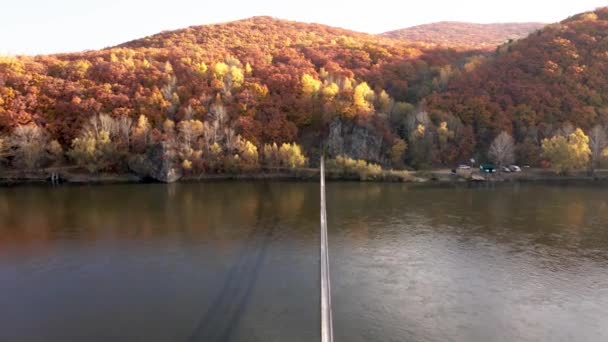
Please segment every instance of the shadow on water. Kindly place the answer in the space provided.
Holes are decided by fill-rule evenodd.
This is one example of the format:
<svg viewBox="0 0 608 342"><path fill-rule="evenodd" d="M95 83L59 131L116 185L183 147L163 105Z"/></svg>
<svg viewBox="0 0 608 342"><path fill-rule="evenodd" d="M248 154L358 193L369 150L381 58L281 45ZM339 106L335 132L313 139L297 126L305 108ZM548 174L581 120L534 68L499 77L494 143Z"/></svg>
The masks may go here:
<svg viewBox="0 0 608 342"><path fill-rule="evenodd" d="M186 341L191 342L202 342L229 341L237 329L251 298L252 293L259 277L261 268L263 264L278 220L274 216L270 224L261 222L265 216L265 205L273 202L266 202L259 207L257 222L248 235L241 250L236 257L234 263L226 275L221 290L201 319L191 335Z"/></svg>

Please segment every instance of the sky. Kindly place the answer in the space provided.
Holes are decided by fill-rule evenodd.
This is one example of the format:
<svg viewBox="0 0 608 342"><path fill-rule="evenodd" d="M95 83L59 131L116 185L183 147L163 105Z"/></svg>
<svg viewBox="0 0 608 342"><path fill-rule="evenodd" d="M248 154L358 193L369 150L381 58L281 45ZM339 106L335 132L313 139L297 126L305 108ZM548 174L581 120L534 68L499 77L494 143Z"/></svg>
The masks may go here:
<svg viewBox="0 0 608 342"><path fill-rule="evenodd" d="M461 21L481 23L506 22L557 22L575 14L608 5L608 0L365 0L159 0L4 0L0 12L0 54L38 54L89 50L103 48L164 31L199 25L224 22L263 15L292 20L325 24L368 33L378 33L436 21Z"/></svg>

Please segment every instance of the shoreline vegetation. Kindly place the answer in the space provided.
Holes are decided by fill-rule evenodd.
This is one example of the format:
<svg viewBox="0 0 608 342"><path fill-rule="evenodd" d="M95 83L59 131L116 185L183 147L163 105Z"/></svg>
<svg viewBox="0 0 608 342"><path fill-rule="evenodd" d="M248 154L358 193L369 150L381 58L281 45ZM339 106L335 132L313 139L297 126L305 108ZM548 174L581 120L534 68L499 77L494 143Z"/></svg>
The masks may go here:
<svg viewBox="0 0 608 342"><path fill-rule="evenodd" d="M358 174L354 172L346 172L334 168L327 170L326 178L331 181L375 182L394 183L427 184L497 183L552 182L589 182L608 181L608 169L597 170L593 173L586 170L574 171L567 174L557 174L549 170L541 169L528 169L518 173L504 173L486 174L478 171L460 172L453 174L449 169L439 169L420 171L382 170L373 174ZM152 179L140 176L134 173L89 173L83 170L72 167L52 168L31 171L17 170L12 170L0 172L0 187L24 185L29 184L68 185L141 184L164 183ZM266 170L249 173L185 175L176 182L181 183L225 181L316 181L319 177L319 168L302 168L298 169Z"/></svg>

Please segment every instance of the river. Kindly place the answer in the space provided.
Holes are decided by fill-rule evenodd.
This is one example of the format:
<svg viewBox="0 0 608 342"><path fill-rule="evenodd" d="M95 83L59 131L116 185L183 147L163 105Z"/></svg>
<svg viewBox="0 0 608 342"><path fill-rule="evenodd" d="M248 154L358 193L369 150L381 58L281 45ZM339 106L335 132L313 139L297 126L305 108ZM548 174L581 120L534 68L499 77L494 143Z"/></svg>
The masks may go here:
<svg viewBox="0 0 608 342"><path fill-rule="evenodd" d="M275 182L219 182L214 183L39 187L35 186L0 188L0 341L319 341L319 196L317 183ZM608 341L608 187L591 185L564 186L524 185L469 187L423 187L399 184L357 183L328 183L327 194L335 341Z"/></svg>

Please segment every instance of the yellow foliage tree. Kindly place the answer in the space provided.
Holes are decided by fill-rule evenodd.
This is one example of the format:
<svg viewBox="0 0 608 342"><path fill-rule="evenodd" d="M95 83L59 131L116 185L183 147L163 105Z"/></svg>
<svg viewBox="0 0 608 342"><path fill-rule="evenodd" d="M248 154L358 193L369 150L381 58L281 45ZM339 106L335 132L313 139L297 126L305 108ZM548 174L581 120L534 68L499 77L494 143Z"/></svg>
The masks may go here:
<svg viewBox="0 0 608 342"><path fill-rule="evenodd" d="M278 167L280 164L279 149L276 143L272 143L274 144L265 144L262 150L263 156L263 161L266 166L273 167Z"/></svg>
<svg viewBox="0 0 608 342"><path fill-rule="evenodd" d="M199 76L203 77L207 74L208 68L208 66L203 62L199 63L198 63L193 66L195 71Z"/></svg>
<svg viewBox="0 0 608 342"><path fill-rule="evenodd" d="M404 156L407 149L407 143L402 139L396 139L391 148L390 155L391 161L393 166L398 167L403 167L404 163Z"/></svg>
<svg viewBox="0 0 608 342"><path fill-rule="evenodd" d="M254 144L249 141L238 136L235 146L237 152L234 156L234 161L236 165L237 170L250 171L256 170L259 166L259 160L258 149Z"/></svg>
<svg viewBox="0 0 608 342"><path fill-rule="evenodd" d="M134 150L138 152L142 152L146 147L148 143L149 139L149 135L151 128L150 124L147 117L143 114L139 116L139 117L135 125L132 130L132 139L134 146Z"/></svg>
<svg viewBox="0 0 608 342"><path fill-rule="evenodd" d="M218 79L223 80L230 70L230 68L227 64L222 62L219 62L213 65L213 69L212 71L215 78Z"/></svg>
<svg viewBox="0 0 608 342"><path fill-rule="evenodd" d="M415 129L413 133L414 138L419 139L423 138L426 134L426 127L422 124L418 124Z"/></svg>
<svg viewBox="0 0 608 342"><path fill-rule="evenodd" d="M68 152L68 156L74 160L76 164L87 169L91 173L108 168L115 160L115 147L110 138L109 132L102 130L97 135L90 131L85 131L80 137L76 138L72 141L72 149Z"/></svg>
<svg viewBox="0 0 608 342"><path fill-rule="evenodd" d="M279 155L282 165L289 168L299 168L305 166L307 161L301 150L301 147L295 143L290 144L288 143L284 143L279 150Z"/></svg>
<svg viewBox="0 0 608 342"><path fill-rule="evenodd" d="M578 127L575 131L567 136L555 136L549 139L544 139L542 142L543 157L550 161L552 167L556 172L561 173L576 169L580 169L586 167L589 163L591 151L589 147L589 137Z"/></svg>
<svg viewBox="0 0 608 342"><path fill-rule="evenodd" d="M322 84L321 81L317 80L312 76L308 74L304 74L301 79L303 93L307 95L313 95L318 93Z"/></svg>
<svg viewBox="0 0 608 342"><path fill-rule="evenodd" d="M237 66L230 66L230 71L225 80L226 88L228 89L241 87L244 81L244 74L242 69Z"/></svg>
<svg viewBox="0 0 608 342"><path fill-rule="evenodd" d="M330 100L336 97L336 96L339 92L339 88L337 84L332 82L324 87L322 91L323 95L325 98Z"/></svg>
<svg viewBox="0 0 608 342"><path fill-rule="evenodd" d="M192 162L190 160L186 159L182 161L181 165L183 170L188 171L192 170Z"/></svg>
<svg viewBox="0 0 608 342"><path fill-rule="evenodd" d="M374 93L366 82L363 82L356 86L354 90L353 99L354 104L356 108L359 112L368 113L372 110L372 106L371 102L374 98Z"/></svg>
<svg viewBox="0 0 608 342"><path fill-rule="evenodd" d="M393 106L394 101L393 101L385 90L382 90L378 97L377 102L378 100L378 110L382 113L389 114Z"/></svg>
<svg viewBox="0 0 608 342"><path fill-rule="evenodd" d="M438 136L440 144L444 145L447 144L448 140L454 138L454 132L449 130L447 122L443 121L443 123L442 121L437 129Z"/></svg>
<svg viewBox="0 0 608 342"><path fill-rule="evenodd" d="M342 89L345 91L349 92L353 90L353 83L354 81L350 78L345 78L342 83Z"/></svg>
<svg viewBox="0 0 608 342"><path fill-rule="evenodd" d="M175 134L175 123L173 120L169 119L165 119L162 126L163 130L163 134L164 133L170 136Z"/></svg>

